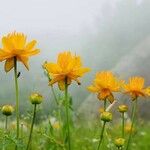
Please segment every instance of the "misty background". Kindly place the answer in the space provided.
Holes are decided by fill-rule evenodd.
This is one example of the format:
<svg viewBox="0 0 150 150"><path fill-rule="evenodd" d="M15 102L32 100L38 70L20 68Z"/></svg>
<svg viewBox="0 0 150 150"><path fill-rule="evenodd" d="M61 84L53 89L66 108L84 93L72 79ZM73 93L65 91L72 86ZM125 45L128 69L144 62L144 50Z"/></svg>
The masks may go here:
<svg viewBox="0 0 150 150"><path fill-rule="evenodd" d="M35 39L39 42L37 46L41 51L40 55L35 56L30 59L30 71L27 71L21 63L17 71L21 71L21 76L19 77L20 97L20 104L23 112L29 104L28 98L31 92L39 92L44 95L45 100L43 106L47 110L53 109L54 103L52 94L48 85L47 79L44 75L41 65L46 61L56 61L57 55L60 52L68 50L81 56L83 61L84 66L91 68L91 72L87 74L81 79L83 85L79 86L75 83L70 86L70 92L73 97L74 108L81 114L87 113L87 106L89 114L96 112L100 104L98 100L85 89L92 81L96 72L103 70L111 70L121 78L126 79L130 76L136 75L143 76L146 81L146 85L150 85L150 0L69 0L30 0L22 1L18 0L8 1L9 0L1 1L0 10L0 38L10 32L16 31L25 33L29 40ZM4 63L0 63L0 68L0 105L8 103L15 105L15 96L13 71L6 74L3 69ZM146 108L142 110L142 116L148 116L144 118L148 118L150 114L147 110L150 106L148 98L147 101L142 101L141 106ZM124 101L126 98L121 97Z"/></svg>

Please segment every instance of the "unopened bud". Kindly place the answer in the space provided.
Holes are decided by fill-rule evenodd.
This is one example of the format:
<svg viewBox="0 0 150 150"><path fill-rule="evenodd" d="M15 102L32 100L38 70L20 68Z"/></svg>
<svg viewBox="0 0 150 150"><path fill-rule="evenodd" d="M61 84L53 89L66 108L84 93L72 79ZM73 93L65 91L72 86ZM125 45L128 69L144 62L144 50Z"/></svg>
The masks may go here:
<svg viewBox="0 0 150 150"><path fill-rule="evenodd" d="M30 100L32 104L38 104L42 103L43 99L43 96L37 93L34 93L30 95Z"/></svg>
<svg viewBox="0 0 150 150"><path fill-rule="evenodd" d="M120 105L118 108L119 112L122 113L127 112L128 108L127 105Z"/></svg>
<svg viewBox="0 0 150 150"><path fill-rule="evenodd" d="M4 115L8 116L12 115L12 114L14 110L14 108L10 105L5 105L1 108L3 109L1 110Z"/></svg>
<svg viewBox="0 0 150 150"><path fill-rule="evenodd" d="M110 122L112 119L112 113L108 112L107 113L106 111L102 113L101 116L101 120L105 122Z"/></svg>
<svg viewBox="0 0 150 150"><path fill-rule="evenodd" d="M125 139L123 138L119 138L115 139L115 142L114 142L117 148L118 147L119 148L123 146L125 142Z"/></svg>

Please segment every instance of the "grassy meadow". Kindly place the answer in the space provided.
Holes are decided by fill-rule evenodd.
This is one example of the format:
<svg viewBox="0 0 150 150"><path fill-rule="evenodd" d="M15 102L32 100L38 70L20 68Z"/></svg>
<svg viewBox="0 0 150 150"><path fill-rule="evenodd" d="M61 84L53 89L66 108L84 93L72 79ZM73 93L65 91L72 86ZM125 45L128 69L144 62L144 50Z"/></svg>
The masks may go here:
<svg viewBox="0 0 150 150"><path fill-rule="evenodd" d="M150 126L149 122L138 117L138 105L141 97L144 99L149 98L150 94L150 86L145 86L145 79L140 75L132 76L127 80L122 79L110 70L99 70L91 80L91 85L85 88L87 89L87 93L91 93L97 97L97 101L102 103L101 107L97 110L96 119L84 121L84 118L79 118L76 111L73 106L74 97L71 96L70 87L73 83L80 88L81 84L81 80L86 74L90 73L92 68L86 67L83 65L83 61L81 57L68 51L60 52L56 58L56 62L46 61L42 64L43 72L47 81L49 88L53 94L53 98L48 98L55 103L55 107L46 114L45 113L45 107L41 105L44 99L43 94L33 90L29 96L30 106L23 106L28 107L28 111L21 114L20 97L19 79L23 72L18 72L18 63L23 65L25 69L29 70L30 67L28 61L30 57L39 54L40 50L36 46L37 40L32 40L27 43L27 36L22 33L13 32L2 37L2 46L0 49L0 61L5 62L4 69L6 73L13 71L14 81L9 81L14 83L15 106L8 104L1 106L0 137L0 149L5 150L149 150L150 148ZM127 96L129 101L127 106L120 98L119 100L115 97L116 93ZM111 108L115 108L115 112L119 113L118 117ZM120 101L120 105L116 107L116 101ZM88 113L88 108L85 109Z"/></svg>

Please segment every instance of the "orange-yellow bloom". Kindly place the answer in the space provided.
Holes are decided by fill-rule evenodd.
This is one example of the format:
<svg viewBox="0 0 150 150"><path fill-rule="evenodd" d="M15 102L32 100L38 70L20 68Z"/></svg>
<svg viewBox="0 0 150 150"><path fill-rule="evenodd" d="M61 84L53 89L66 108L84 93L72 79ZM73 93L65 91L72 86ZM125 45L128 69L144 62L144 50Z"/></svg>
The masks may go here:
<svg viewBox="0 0 150 150"><path fill-rule="evenodd" d="M60 125L59 121L55 121L52 125L53 128L56 129L60 129Z"/></svg>
<svg viewBox="0 0 150 150"><path fill-rule="evenodd" d="M51 78L50 83L50 85L53 85L54 83L58 83L60 89L63 90L64 90L65 86L65 81L68 85L71 84L72 80L75 80L79 85L80 83L78 79L78 78L83 76L84 74L90 70L89 68L85 68L82 66L81 59L79 56L73 55L72 56L71 52L64 52L59 54L57 59L57 63L47 63L47 62L43 65L45 69L46 69L48 73Z"/></svg>
<svg viewBox="0 0 150 150"><path fill-rule="evenodd" d="M18 33L14 32L9 34L8 35L3 37L2 40L2 48L0 48L0 61L2 61L6 60L5 65L5 71L8 72L14 67L14 62L15 60L20 61L24 64L27 69L29 69L28 62L28 58L33 55L35 55L39 53L39 49L35 49L36 41L34 40L28 43L27 44L26 37L23 33Z"/></svg>
<svg viewBox="0 0 150 150"><path fill-rule="evenodd" d="M108 99L111 103L114 101L114 97L112 93L115 92L119 92L123 81L117 79L113 73L109 71L104 71L97 73L94 80L92 85L88 87L88 90L92 92L98 93L98 99L100 100L104 100Z"/></svg>
<svg viewBox="0 0 150 150"><path fill-rule="evenodd" d="M125 126L125 132L130 133L132 133L136 131L134 127L133 128L131 123L127 123Z"/></svg>
<svg viewBox="0 0 150 150"><path fill-rule="evenodd" d="M124 88L125 93L126 93L130 94L133 99L131 100L135 100L137 97L142 96L146 96L146 95L150 96L150 87L145 88L144 86L144 82L145 82L144 78L140 77L132 77L129 79L129 83L123 85L125 86L123 86Z"/></svg>

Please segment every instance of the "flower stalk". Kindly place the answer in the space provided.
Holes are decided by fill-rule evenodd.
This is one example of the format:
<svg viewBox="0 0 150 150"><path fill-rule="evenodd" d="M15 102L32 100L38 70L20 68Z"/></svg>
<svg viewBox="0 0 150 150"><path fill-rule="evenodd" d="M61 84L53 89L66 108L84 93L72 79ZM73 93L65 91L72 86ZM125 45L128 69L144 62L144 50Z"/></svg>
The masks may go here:
<svg viewBox="0 0 150 150"><path fill-rule="evenodd" d="M106 122L105 120L103 123L102 130L100 136L99 144L98 145L97 150L99 150L102 142L104 133Z"/></svg>
<svg viewBox="0 0 150 150"><path fill-rule="evenodd" d="M21 125L21 130L20 137L23 138L23 126L24 126L22 122Z"/></svg>
<svg viewBox="0 0 150 150"><path fill-rule="evenodd" d="M5 121L5 129L7 132L8 120L8 116L6 116Z"/></svg>
<svg viewBox="0 0 150 150"><path fill-rule="evenodd" d="M131 123L131 131L129 135L129 137L127 143L126 150L128 150L131 142L132 134L132 130L134 125L135 117L136 110L137 106L137 97L132 103L132 109L131 118L132 116Z"/></svg>
<svg viewBox="0 0 150 150"><path fill-rule="evenodd" d="M31 126L30 131L28 142L26 150L28 150L30 146L32 138L33 127L34 125L36 114L36 108L37 104L34 104L33 117Z"/></svg>
<svg viewBox="0 0 150 150"><path fill-rule="evenodd" d="M14 57L14 72L15 82L15 86L16 100L16 123L17 129L16 134L17 140L19 137L19 91L18 84L17 71L17 59L18 58Z"/></svg>
<svg viewBox="0 0 150 150"><path fill-rule="evenodd" d="M119 105L118 110L121 114L122 124L122 138L124 138L124 129L125 119L125 115L124 117L126 111L127 112L128 111L128 107L127 106L123 104L124 105Z"/></svg>
<svg viewBox="0 0 150 150"><path fill-rule="evenodd" d="M104 111L106 111L107 102L105 98L104 103Z"/></svg>
<svg viewBox="0 0 150 150"><path fill-rule="evenodd" d="M101 119L103 122L102 130L101 130L99 143L97 149L98 150L100 149L101 144L103 140L104 132L106 124L106 122L108 122L112 120L112 114L108 112L106 112L106 106L107 102L105 98L104 103L104 111L101 115Z"/></svg>
<svg viewBox="0 0 150 150"><path fill-rule="evenodd" d="M68 150L71 150L71 144L70 137L70 133L69 120L69 107L68 94L68 90L67 77L65 80L65 103L66 115L66 119L67 131L66 136L68 144Z"/></svg>
<svg viewBox="0 0 150 150"><path fill-rule="evenodd" d="M54 97L55 101L58 107L59 103L57 97L54 90L53 85L51 85L51 90Z"/></svg>
<svg viewBox="0 0 150 150"><path fill-rule="evenodd" d="M122 114L122 138L124 138L124 121L125 123L124 116L124 111Z"/></svg>

